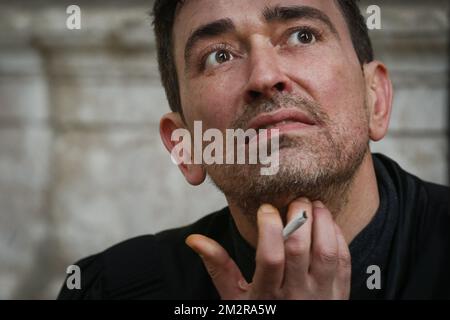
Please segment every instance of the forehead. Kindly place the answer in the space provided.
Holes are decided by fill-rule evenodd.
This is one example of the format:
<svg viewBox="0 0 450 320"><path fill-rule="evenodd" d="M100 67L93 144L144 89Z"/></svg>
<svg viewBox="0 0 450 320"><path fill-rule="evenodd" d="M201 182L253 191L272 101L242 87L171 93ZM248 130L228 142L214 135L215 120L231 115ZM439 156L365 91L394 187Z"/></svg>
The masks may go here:
<svg viewBox="0 0 450 320"><path fill-rule="evenodd" d="M249 27L261 27L264 22L262 14L265 8L279 6L307 6L315 8L325 13L336 26L339 33L343 32L343 27L345 27L345 21L340 12L336 1L332 0L185 0L177 11L173 31L173 35L176 46L183 44L189 36L197 27L213 21L225 18L230 18L238 28L244 24Z"/></svg>

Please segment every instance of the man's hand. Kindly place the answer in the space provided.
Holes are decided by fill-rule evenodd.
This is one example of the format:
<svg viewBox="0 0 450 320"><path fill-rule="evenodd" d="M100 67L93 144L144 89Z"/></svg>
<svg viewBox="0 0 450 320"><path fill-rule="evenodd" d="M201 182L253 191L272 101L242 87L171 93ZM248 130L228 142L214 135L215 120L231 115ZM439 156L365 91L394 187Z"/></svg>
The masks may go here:
<svg viewBox="0 0 450 320"><path fill-rule="evenodd" d="M297 230L285 241L282 234L283 226L281 217L277 209L270 205L262 205L257 212L258 230L258 241L256 253L256 268L252 283L248 284L235 263L229 256L225 249L212 239L201 235L190 235L186 240L187 245L200 255L222 299L348 299L350 291L351 261L348 246L339 228L334 221L328 209L319 201L312 203L304 198L299 198L290 204L287 215L288 223L304 210L307 214L308 218L305 224Z"/></svg>

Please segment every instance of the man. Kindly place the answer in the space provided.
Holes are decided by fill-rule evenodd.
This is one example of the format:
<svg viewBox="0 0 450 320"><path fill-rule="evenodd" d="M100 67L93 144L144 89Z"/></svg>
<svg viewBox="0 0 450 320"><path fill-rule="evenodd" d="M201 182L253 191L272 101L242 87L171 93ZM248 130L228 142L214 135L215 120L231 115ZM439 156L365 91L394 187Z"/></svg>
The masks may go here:
<svg viewBox="0 0 450 320"><path fill-rule="evenodd" d="M448 212L448 188L425 182L403 171L395 162L384 156L371 154L368 142L381 140L387 132L392 104L392 87L386 67L374 58L366 26L354 0L227 0L222 1L200 0L158 0L154 5L155 27L161 76L172 111L160 120L160 133L164 144L171 153L180 142L172 138L177 129L186 129L193 134L196 121L201 121L204 130L217 129L224 134L227 129L270 129L279 140L279 170L273 175L260 175L260 164L210 164L181 161L179 168L189 183L200 185L208 175L226 197L229 206L202 219L192 225L130 240L79 262L83 274L81 291L71 291L64 287L59 298L296 299L367 299L450 298L450 292L450 223ZM307 217L306 223L284 240L283 227L304 212ZM193 158L188 149L184 159Z"/></svg>

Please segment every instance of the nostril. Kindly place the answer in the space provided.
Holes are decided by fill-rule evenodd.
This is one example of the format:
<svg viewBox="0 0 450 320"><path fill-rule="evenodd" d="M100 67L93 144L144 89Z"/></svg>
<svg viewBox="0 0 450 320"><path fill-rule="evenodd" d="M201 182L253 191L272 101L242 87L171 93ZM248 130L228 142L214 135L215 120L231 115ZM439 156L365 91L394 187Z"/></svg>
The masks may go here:
<svg viewBox="0 0 450 320"><path fill-rule="evenodd" d="M286 83L282 82L278 82L270 87L262 88L260 89L262 90L248 90L247 97L252 101L258 100L259 99L263 96L269 98L274 94L281 92L283 92L287 89Z"/></svg>
<svg viewBox="0 0 450 320"><path fill-rule="evenodd" d="M251 90L250 92L249 90L249 95L252 99L256 99L260 98L261 94L260 92Z"/></svg>
<svg viewBox="0 0 450 320"><path fill-rule="evenodd" d="M277 90L281 92L285 90L285 86L284 83L280 82L278 83L274 86Z"/></svg>

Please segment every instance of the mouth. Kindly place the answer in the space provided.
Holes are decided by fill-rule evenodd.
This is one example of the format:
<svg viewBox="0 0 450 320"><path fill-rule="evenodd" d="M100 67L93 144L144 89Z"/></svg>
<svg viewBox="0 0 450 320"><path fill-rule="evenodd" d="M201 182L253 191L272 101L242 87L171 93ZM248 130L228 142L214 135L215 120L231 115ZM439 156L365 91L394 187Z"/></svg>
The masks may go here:
<svg viewBox="0 0 450 320"><path fill-rule="evenodd" d="M255 129L257 132L261 129L278 129L280 133L295 130L303 129L317 125L317 123L306 114L296 109L282 109L272 113L261 114L251 120L247 128L248 129Z"/></svg>

